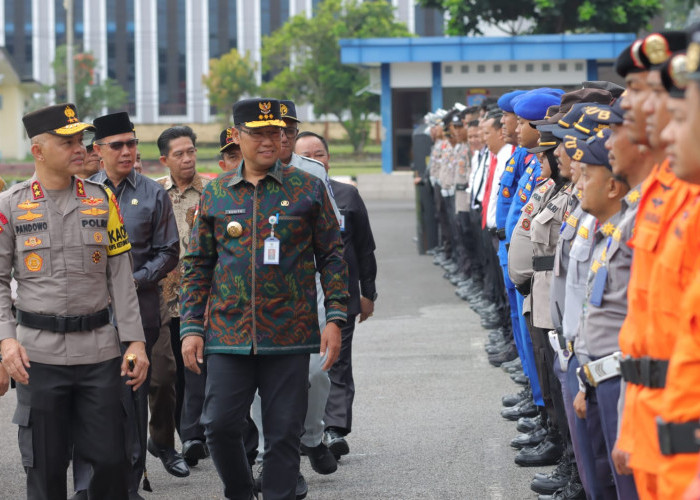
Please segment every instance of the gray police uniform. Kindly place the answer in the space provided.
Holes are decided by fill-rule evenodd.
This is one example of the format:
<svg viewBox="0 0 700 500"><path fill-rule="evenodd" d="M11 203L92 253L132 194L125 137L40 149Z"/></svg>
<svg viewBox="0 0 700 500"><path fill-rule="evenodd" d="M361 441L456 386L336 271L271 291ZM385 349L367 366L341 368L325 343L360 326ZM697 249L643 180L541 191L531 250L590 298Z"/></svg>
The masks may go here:
<svg viewBox="0 0 700 500"><path fill-rule="evenodd" d="M596 246L588 280L587 295L579 329L579 336L585 343L588 357L601 363L619 350L618 335L627 314L627 285L629 281L633 251L627 244L632 236L640 195L640 188L635 188L622 199L622 210L596 232ZM620 372L609 368L605 379L599 381L595 387L587 387L587 396L588 411L598 411L600 426L592 426L587 422L589 436L594 448L605 446L612 476L620 498L636 498L636 489L632 477L618 475L610 457L617 437L618 421L618 404L621 388ZM578 361L584 366L583 357ZM614 362L608 366L616 366Z"/></svg>
<svg viewBox="0 0 700 500"><path fill-rule="evenodd" d="M25 347L31 363L29 385L17 384L18 405L12 422L19 424L19 445L27 475L28 498L66 498L66 473L71 443L93 470L88 490L92 498L126 498L123 412L120 401L120 342L145 341L132 277L130 246L115 199L99 185L73 177L70 190L48 191L33 177L0 194L0 339L15 338ZM18 284L16 306L19 315L16 322L11 312L10 280L12 271ZM109 304L121 326L118 333L110 322L107 308Z"/></svg>

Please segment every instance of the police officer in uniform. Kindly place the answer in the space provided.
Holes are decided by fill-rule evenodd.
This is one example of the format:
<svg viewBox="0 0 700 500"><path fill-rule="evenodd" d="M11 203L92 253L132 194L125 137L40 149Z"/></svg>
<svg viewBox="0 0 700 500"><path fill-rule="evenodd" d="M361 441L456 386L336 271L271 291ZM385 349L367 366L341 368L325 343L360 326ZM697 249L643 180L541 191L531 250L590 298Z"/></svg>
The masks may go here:
<svg viewBox="0 0 700 500"><path fill-rule="evenodd" d="M18 405L13 420L19 427L19 445L27 477L28 498L63 499L67 497L65 476L71 443L92 469L88 490L90 498L127 499L126 471L127 463L123 445L123 412L120 400L120 373L131 377L126 383L135 391L145 381L149 365L131 269L130 246L115 197L111 191L91 182L78 179L74 175L82 168L86 153L82 140L82 132L93 127L79 121L74 104L59 104L27 114L23 118L36 168L35 176L0 195L0 347L3 366L17 382ZM11 315L10 276L13 271L18 284L17 320ZM108 307L110 303L119 324L118 333L110 322ZM126 346L125 356L120 362L120 342ZM126 359L133 355L133 369Z"/></svg>

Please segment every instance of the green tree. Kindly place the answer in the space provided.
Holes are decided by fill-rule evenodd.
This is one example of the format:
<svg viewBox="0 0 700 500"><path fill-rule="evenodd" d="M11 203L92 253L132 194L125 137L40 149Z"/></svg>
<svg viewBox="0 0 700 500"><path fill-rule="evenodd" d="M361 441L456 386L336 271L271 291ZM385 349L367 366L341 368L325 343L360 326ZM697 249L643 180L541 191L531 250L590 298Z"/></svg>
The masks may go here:
<svg viewBox="0 0 700 500"><path fill-rule="evenodd" d="M447 30L449 35L483 34L479 26L482 23L495 25L512 36L523 32L544 33L589 32L636 32L646 27L653 16L661 10L663 0L523 0L519 1L505 0L418 0L419 4L425 7L435 7L450 14ZM523 24L523 20L530 22Z"/></svg>
<svg viewBox="0 0 700 500"><path fill-rule="evenodd" d="M228 116L231 106L245 94L252 95L257 92L258 88L255 76L255 65L251 63L247 57L243 57L235 48L217 59L211 59L209 63L209 74L203 76L202 80L209 92L209 99L212 105L223 115L227 116L225 121L228 122Z"/></svg>
<svg viewBox="0 0 700 500"><path fill-rule="evenodd" d="M123 107L127 98L127 94L121 86L114 80L108 78L98 84L95 80L95 70L98 64L96 59L90 52L79 52L74 55L75 103L81 118L94 117L98 116L105 107L110 109ZM66 66L67 46L63 44L57 48L53 66L55 77L55 84L46 88L54 91L56 102L63 102L67 100L67 70Z"/></svg>
<svg viewBox="0 0 700 500"><path fill-rule="evenodd" d="M359 2L355 0L326 0L318 6L316 14L311 20L302 15L293 17L275 33L263 39L262 50L263 71L276 76L263 86L263 93L313 104L316 115L326 114L335 116L345 129L356 153L362 152L370 130L370 115L379 111L379 100L377 95L365 91L370 83L367 69L341 64L339 40L343 38L396 37L411 36L405 25L395 21L393 9L389 2Z"/></svg>

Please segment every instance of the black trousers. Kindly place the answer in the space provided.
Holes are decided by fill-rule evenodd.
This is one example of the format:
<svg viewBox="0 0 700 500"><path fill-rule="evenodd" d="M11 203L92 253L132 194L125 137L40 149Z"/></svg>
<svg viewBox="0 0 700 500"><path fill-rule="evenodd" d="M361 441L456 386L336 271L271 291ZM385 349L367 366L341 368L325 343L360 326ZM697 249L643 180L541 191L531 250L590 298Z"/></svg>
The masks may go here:
<svg viewBox="0 0 700 500"><path fill-rule="evenodd" d="M176 393L175 418L175 426L176 430L180 436L182 441L187 439L182 437L181 418L183 407L184 395L186 382L185 377L186 370L184 366L181 349L180 330L180 317L172 317L170 321L170 329L171 345L176 365L175 391ZM203 388L202 390L202 401L203 399Z"/></svg>
<svg viewBox="0 0 700 500"><path fill-rule="evenodd" d="M127 498L127 461L124 449L124 414L120 398L120 357L96 364L61 366L33 362L29 370L30 380L28 385L17 384L17 408L12 421L20 426L18 435L23 464L27 473L27 499L63 500L67 497L66 474L72 447L92 472L87 488L89 496L93 498L122 500Z"/></svg>
<svg viewBox="0 0 700 500"><path fill-rule="evenodd" d="M435 206L435 218L437 226L439 229L439 242L443 247L444 256L449 259L452 258L452 238L446 208L445 201L441 193L441 188L437 185L433 187Z"/></svg>
<svg viewBox="0 0 700 500"><path fill-rule="evenodd" d="M247 419L256 389L260 392L265 444L265 452L263 461L264 471L262 486L263 497L267 500L294 500L300 462L299 447L307 410L309 354L252 356L219 354L207 355L208 372L202 421L211 455L224 486L224 495L229 499L250 499L253 487L253 480L244 442L249 432L249 425Z"/></svg>
<svg viewBox="0 0 700 500"><path fill-rule="evenodd" d="M470 274L473 280L474 280L479 284L483 284L485 272L486 257L484 251L483 236L481 226L481 209L472 209L469 213L469 220L473 242L473 249L475 257L474 266Z"/></svg>
<svg viewBox="0 0 700 500"><path fill-rule="evenodd" d="M548 338L547 330L535 327L531 324L531 317L528 313L526 320L533 347L536 370L551 431L556 432L558 441L560 439L568 455L573 453L561 386L560 382L553 370L554 353Z"/></svg>
<svg viewBox="0 0 700 500"><path fill-rule="evenodd" d="M329 376L331 383L330 391L326 405L324 420L326 428L335 427L347 433L351 433L352 417L352 412L355 390L352 368L352 342L356 321L356 315L348 315L346 323L341 330L342 343L339 357L329 371Z"/></svg>

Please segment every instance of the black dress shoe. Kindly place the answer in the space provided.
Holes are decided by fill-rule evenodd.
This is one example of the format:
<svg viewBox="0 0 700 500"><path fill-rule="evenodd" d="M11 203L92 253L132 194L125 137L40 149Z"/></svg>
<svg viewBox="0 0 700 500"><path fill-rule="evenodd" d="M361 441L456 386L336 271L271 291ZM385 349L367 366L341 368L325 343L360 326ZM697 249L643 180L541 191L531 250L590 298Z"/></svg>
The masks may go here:
<svg viewBox="0 0 700 500"><path fill-rule="evenodd" d="M507 362L506 362L501 365L502 371L503 369L506 373L510 373L513 370L522 370L522 362L519 357L511 361Z"/></svg>
<svg viewBox="0 0 700 500"><path fill-rule="evenodd" d="M517 431L523 433L527 433L532 432L536 428L542 426L542 421L539 415L537 417L531 418L525 417L518 419L516 427Z"/></svg>
<svg viewBox="0 0 700 500"><path fill-rule="evenodd" d="M514 373L516 374L511 374L511 378L515 383L523 386L527 386L529 383L529 378L522 373Z"/></svg>
<svg viewBox="0 0 700 500"><path fill-rule="evenodd" d="M484 349L487 354L491 355L495 355L500 353L504 351L509 348L509 343L502 341L495 341L485 345Z"/></svg>
<svg viewBox="0 0 700 500"><path fill-rule="evenodd" d="M548 440L545 440L534 448L524 448L516 455L514 460L517 465L529 467L530 466L535 466L554 465L561 458L562 452L561 445L555 444Z"/></svg>
<svg viewBox="0 0 700 500"><path fill-rule="evenodd" d="M331 474L337 470L337 461L326 445L321 442L317 447L309 447L302 444L300 446L300 450L302 454L308 456L311 465L314 471L323 475Z"/></svg>
<svg viewBox="0 0 700 500"><path fill-rule="evenodd" d="M507 420L516 421L522 417L532 417L539 414L539 410L532 400L528 399L512 407L501 410L501 416Z"/></svg>
<svg viewBox="0 0 700 500"><path fill-rule="evenodd" d="M568 483L571 477L571 464L568 458L562 457L554 470L547 474L537 473L531 483L531 489L539 494L548 495L554 494L558 490L565 487ZM572 466L576 467L575 462Z"/></svg>
<svg viewBox="0 0 700 500"><path fill-rule="evenodd" d="M296 488L295 493L296 500L302 500L307 496L308 492L308 486L306 481L303 475L300 472L298 475Z"/></svg>
<svg viewBox="0 0 700 500"><path fill-rule="evenodd" d="M490 355L488 356L488 360L491 365L498 367L504 362L511 361L517 357L518 357L517 349L513 342L513 344L510 344L508 348L496 354Z"/></svg>
<svg viewBox="0 0 700 500"><path fill-rule="evenodd" d="M183 443L182 454L186 462L189 466L196 466L200 459L208 458L210 454L207 444L203 441L198 439L193 439L191 440L187 440Z"/></svg>
<svg viewBox="0 0 700 500"><path fill-rule="evenodd" d="M342 456L349 454L349 447L344 435L335 428L331 427L324 432L323 442L337 460Z"/></svg>
<svg viewBox="0 0 700 500"><path fill-rule="evenodd" d="M189 476L190 472L189 468L182 455L173 448L171 447L158 447L153 440L149 436L147 443L147 448L150 453L161 460L166 471L170 474L177 477L185 477Z"/></svg>
<svg viewBox="0 0 700 500"><path fill-rule="evenodd" d="M502 405L505 407L512 407L518 404L527 399L532 398L532 394L530 388L526 388L516 394L512 394L508 395L502 397Z"/></svg>
<svg viewBox="0 0 700 500"><path fill-rule="evenodd" d="M582 485L579 479L575 480L573 478L562 488L551 495L539 495L537 500L584 500L587 498Z"/></svg>
<svg viewBox="0 0 700 500"><path fill-rule="evenodd" d="M520 449L528 447L534 447L540 444L546 438L547 434L547 430L541 427L534 430L530 433L521 434L517 436L511 440L510 444L513 448ZM555 488L553 491L557 490Z"/></svg>

